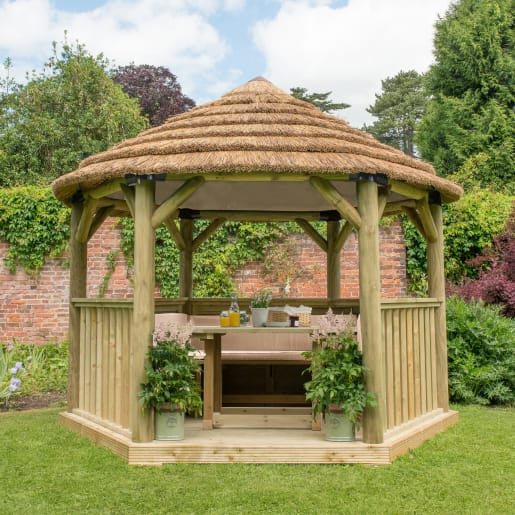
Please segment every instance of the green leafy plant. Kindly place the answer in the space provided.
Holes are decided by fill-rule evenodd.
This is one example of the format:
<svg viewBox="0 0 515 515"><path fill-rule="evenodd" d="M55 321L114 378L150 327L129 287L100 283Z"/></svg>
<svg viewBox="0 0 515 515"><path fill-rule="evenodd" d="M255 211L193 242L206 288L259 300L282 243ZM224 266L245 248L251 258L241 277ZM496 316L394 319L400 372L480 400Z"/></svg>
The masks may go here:
<svg viewBox="0 0 515 515"><path fill-rule="evenodd" d="M15 341L4 346L0 344L0 354L4 356L0 360L0 391L4 390L8 385L9 378L2 374L5 366L9 370L19 367L18 378L22 374L23 381L16 390L16 395L35 395L47 392L54 392L65 393L67 385L68 350L67 342L60 344L51 343L43 345L26 344ZM20 364L24 365L21 369Z"/></svg>
<svg viewBox="0 0 515 515"><path fill-rule="evenodd" d="M318 414L324 414L333 406L341 409L353 423L359 422L363 410L367 407L373 407L377 405L374 394L366 391L364 380L365 367L362 360L362 354L355 339L343 318L330 313L319 320L319 328L311 335L316 345L315 350L303 352L303 356L310 360L310 366L304 371L311 374L311 380L305 383L306 399L312 401L312 409L314 418Z"/></svg>
<svg viewBox="0 0 515 515"><path fill-rule="evenodd" d="M448 361L449 367L449 388L451 400L455 402L486 404L502 404L513 405L515 401L515 320L501 316L498 307L486 306L481 302L469 302L457 297L450 297L447 302Z"/></svg>
<svg viewBox="0 0 515 515"><path fill-rule="evenodd" d="M272 291L268 288L264 288L255 293L251 295L250 306L252 308L268 308L272 299Z"/></svg>
<svg viewBox="0 0 515 515"><path fill-rule="evenodd" d="M191 331L191 326L179 326L170 324L165 327L156 329L154 333L154 344L147 353L147 362L145 366L146 380L142 385L140 395L144 407L148 409L154 408L159 414L167 404L177 409L199 416L202 411L202 400L200 394L200 387L196 377L201 369L193 354L194 350L190 343Z"/></svg>

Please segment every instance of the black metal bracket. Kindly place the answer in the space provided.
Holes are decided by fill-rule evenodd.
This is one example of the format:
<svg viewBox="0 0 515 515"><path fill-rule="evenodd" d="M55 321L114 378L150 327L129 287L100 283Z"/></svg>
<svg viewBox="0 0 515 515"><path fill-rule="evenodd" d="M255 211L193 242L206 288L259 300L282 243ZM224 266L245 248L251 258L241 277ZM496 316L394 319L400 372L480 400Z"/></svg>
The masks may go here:
<svg viewBox="0 0 515 515"><path fill-rule="evenodd" d="M430 190L428 194L428 203L434 205L442 205L441 193L435 190Z"/></svg>
<svg viewBox="0 0 515 515"><path fill-rule="evenodd" d="M388 177L384 174L375 174L360 172L356 174L349 174L349 180L355 182L362 182L366 181L369 182L373 182L383 187L388 187Z"/></svg>
<svg viewBox="0 0 515 515"><path fill-rule="evenodd" d="M191 220L200 219L201 215L201 214L199 210L194 210L185 208L183 209L179 209L179 217L180 219Z"/></svg>
<svg viewBox="0 0 515 515"><path fill-rule="evenodd" d="M85 200L83 193L81 190L77 190L72 196L71 199L71 203L74 204L80 204L84 202Z"/></svg>
<svg viewBox="0 0 515 515"><path fill-rule="evenodd" d="M142 175L134 174L126 174L125 176L126 184L131 187L141 183L143 181L155 181L155 182L159 181L161 182L166 180L166 172L161 174L140 174Z"/></svg>
<svg viewBox="0 0 515 515"><path fill-rule="evenodd" d="M340 221L342 218L339 212L335 210L329 210L325 211L321 211L320 214L320 221Z"/></svg>

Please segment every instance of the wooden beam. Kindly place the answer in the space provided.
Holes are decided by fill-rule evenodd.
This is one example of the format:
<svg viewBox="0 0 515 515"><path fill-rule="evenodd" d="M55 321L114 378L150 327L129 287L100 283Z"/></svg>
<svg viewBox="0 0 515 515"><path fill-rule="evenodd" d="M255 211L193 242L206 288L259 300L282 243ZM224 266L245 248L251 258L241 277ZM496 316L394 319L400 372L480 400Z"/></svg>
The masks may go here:
<svg viewBox="0 0 515 515"><path fill-rule="evenodd" d="M129 211L126 202L123 200L114 199L106 197L97 200L97 208L107 207L111 207L115 210L119 210L127 212Z"/></svg>
<svg viewBox="0 0 515 515"><path fill-rule="evenodd" d="M213 221L206 229L193 240L192 245L192 251L195 251L226 221L222 218L218 218Z"/></svg>
<svg viewBox="0 0 515 515"><path fill-rule="evenodd" d="M444 256L444 241L443 232L442 209L440 205L433 204L429 207L435 226L437 233L437 237L435 241L428 242L427 248L428 278L429 296L441 299L441 305L435 311L436 364L437 392L437 398L438 406L446 411L449 411L448 380L447 345L446 326L445 285Z"/></svg>
<svg viewBox="0 0 515 515"><path fill-rule="evenodd" d="M213 174L206 175L206 181L211 182L263 182L267 181L274 182L304 182L309 180L312 176L308 174L280 174L276 172L258 172L256 173L234 174ZM332 180L347 181L349 178L349 174L338 174L331 175Z"/></svg>
<svg viewBox="0 0 515 515"><path fill-rule="evenodd" d="M186 245L179 229L176 224L176 223L173 219L169 218L170 219L165 219L164 223L170 234L171 235L180 251L186 250Z"/></svg>
<svg viewBox="0 0 515 515"><path fill-rule="evenodd" d="M380 220L382 218L387 203L390 191L389 187L385 188L380 188L378 195L378 216Z"/></svg>
<svg viewBox="0 0 515 515"><path fill-rule="evenodd" d="M427 194L427 190L418 188L418 187L409 184L407 183L393 180L389 182L392 192L399 194L408 198L418 200L424 198Z"/></svg>
<svg viewBox="0 0 515 515"><path fill-rule="evenodd" d="M104 206L99 208L95 215L88 236L88 242L106 219L111 214L113 210L113 206Z"/></svg>
<svg viewBox="0 0 515 515"><path fill-rule="evenodd" d="M84 203L81 216L80 221L77 228L75 236L78 242L82 243L86 243L88 241L88 237L97 207L98 203L97 199L88 198Z"/></svg>
<svg viewBox="0 0 515 515"><path fill-rule="evenodd" d="M145 380L145 371L144 367L147 352L152 344L152 335L154 328L154 296L155 274L154 270L155 240L155 232L151 222L154 205L154 193L155 181L143 181L135 186L134 250L134 302L132 335L130 345L130 392L129 396L130 426L133 442L148 442L154 439L153 414L150 410L142 410L139 394L142 384Z"/></svg>
<svg viewBox="0 0 515 515"><path fill-rule="evenodd" d="M134 188L130 187L125 184L122 183L120 186L124 196L126 204L130 212L133 219L134 219L134 213L135 209L134 207L135 199Z"/></svg>
<svg viewBox="0 0 515 515"><path fill-rule="evenodd" d="M361 218L360 214L338 191L329 181L314 176L310 178L310 182L314 188L318 190L321 195L340 213L342 217L349 221L353 226L359 229L361 222Z"/></svg>
<svg viewBox="0 0 515 515"><path fill-rule="evenodd" d="M335 250L339 252L341 251L345 243L350 235L354 229L352 225L348 222L346 222L340 231L335 242Z"/></svg>
<svg viewBox="0 0 515 515"><path fill-rule="evenodd" d="M157 228L164 220L170 217L175 210L203 185L205 181L204 177L197 176L187 181L180 187L165 201L155 210L152 219L152 224L153 228Z"/></svg>
<svg viewBox="0 0 515 515"><path fill-rule="evenodd" d="M276 212L244 211L227 211L223 210L217 211L208 210L204 211L200 211L200 218L203 219L213 220L218 218L222 218L228 221L257 222L280 222L296 220L298 217L308 221L320 221L321 217L318 211L313 212L293 211Z"/></svg>
<svg viewBox="0 0 515 515"><path fill-rule="evenodd" d="M307 220L300 218L296 218L295 221L312 240L326 253L328 249L328 243L320 234Z"/></svg>
<svg viewBox="0 0 515 515"><path fill-rule="evenodd" d="M179 296L189 298L186 308L187 313L191 309L189 301L193 295L193 267L192 263L193 255L192 245L193 241L193 220L189 219L181 219L180 224L180 230L185 246L184 250L181 250L180 255L179 284Z"/></svg>
<svg viewBox="0 0 515 515"><path fill-rule="evenodd" d="M77 298L85 298L87 294L87 243L78 241L76 235L79 223L82 217L83 204L73 204L71 209L70 242L70 268L69 305L69 335L68 360L67 412L70 412L79 407L80 369L81 365L80 360L80 308L73 304L72 299Z"/></svg>
<svg viewBox="0 0 515 515"><path fill-rule="evenodd" d="M357 183L358 206L360 211L362 223L359 232L359 265L360 319L362 339L364 364L367 368L365 375L366 389L375 394L377 401L377 407L365 409L363 416L363 441L367 443L378 444L383 442L386 421L385 417L386 409L385 357L382 339L380 301L380 270L379 255L378 200L377 183L364 181Z"/></svg>
<svg viewBox="0 0 515 515"><path fill-rule="evenodd" d="M383 212L383 216L390 216L394 214L399 214L403 212L405 207L416 209L416 200L403 200L401 201L396 201L387 203L385 207Z"/></svg>
<svg viewBox="0 0 515 515"><path fill-rule="evenodd" d="M341 297L341 290L340 253L337 248L336 244L340 231L338 221L329 221L327 224L327 277L327 296L329 301L337 299Z"/></svg>
<svg viewBox="0 0 515 515"><path fill-rule="evenodd" d="M418 213L416 209L409 207L404 207L403 210L406 214L410 220L411 222L423 237L427 242L427 237L423 226Z"/></svg>
<svg viewBox="0 0 515 515"><path fill-rule="evenodd" d="M427 197L417 202L417 208L420 220L425 233L427 242L435 242L438 238L438 234L436 226L434 222L433 217L430 210Z"/></svg>
<svg viewBox="0 0 515 515"><path fill-rule="evenodd" d="M93 189L88 191L88 197L98 199L108 196L119 191L122 185L125 185L121 179L115 179L103 184Z"/></svg>

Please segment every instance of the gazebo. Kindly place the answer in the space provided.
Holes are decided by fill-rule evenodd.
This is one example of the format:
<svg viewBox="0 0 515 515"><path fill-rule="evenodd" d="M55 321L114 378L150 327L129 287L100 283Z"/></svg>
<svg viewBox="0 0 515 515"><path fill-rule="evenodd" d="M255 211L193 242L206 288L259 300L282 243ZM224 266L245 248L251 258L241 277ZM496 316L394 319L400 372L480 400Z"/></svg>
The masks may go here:
<svg viewBox="0 0 515 515"><path fill-rule="evenodd" d="M386 463L457 421L457 413L449 411L443 253L442 204L456 201L463 192L459 186L437 176L432 166L383 144L367 134L301 100L293 98L263 78L255 78L212 102L196 107L82 162L77 170L59 177L52 185L55 197L71 206L70 311L68 408L61 420L67 426L108 447L131 463L238 461ZM195 440L162 444L154 441L152 416L141 408L138 393L144 377L145 356L152 339L156 310L197 314L217 312L217 299L193 299L192 260L194 250L226 221L295 221L327 253L327 298L318 309L345 305L340 296L340 251L351 232L356 230L359 242L360 320L367 389L375 393L380 403L364 412L362 440L352 444L323 442L317 434L307 430L309 441L297 444L285 431L279 436L259 431L265 442L246 446L231 439L231 445L212 440L214 431L199 431ZM378 230L381 217L405 212L427 242L429 298L381 299ZM132 299L86 299L87 242L108 216L131 216L134 220L134 294ZM154 272L155 230L164 223L180 250L179 298L156 302ZM211 220L209 227L194 237L195 219ZM310 224L314 221L325 221L327 230L325 238Z"/></svg>

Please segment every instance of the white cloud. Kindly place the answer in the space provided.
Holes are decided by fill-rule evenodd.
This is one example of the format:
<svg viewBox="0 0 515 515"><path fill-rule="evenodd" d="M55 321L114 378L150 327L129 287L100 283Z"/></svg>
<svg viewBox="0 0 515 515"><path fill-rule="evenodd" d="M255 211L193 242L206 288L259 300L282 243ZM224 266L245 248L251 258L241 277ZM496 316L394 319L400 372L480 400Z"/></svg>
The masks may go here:
<svg viewBox="0 0 515 515"><path fill-rule="evenodd" d="M225 0L223 1L224 7L224 9L228 11L240 11L244 9L246 2L246 0Z"/></svg>
<svg viewBox="0 0 515 515"><path fill-rule="evenodd" d="M438 13L443 14L452 0L341 0L260 0L259 4L242 0L109 0L99 7L81 12L67 12L57 9L53 0L0 0L0 62L8 56L13 58L15 75L20 81L28 69L41 67L51 53L51 41L62 41L66 29L68 41L80 40L92 54L102 53L119 65L133 63L166 66L177 76L185 93L200 103L219 96L240 83L261 74L287 91L292 86L306 87L311 91L333 91L332 99L352 104L351 108L341 112L342 116L358 127L371 118L364 109L374 101L374 94L381 92L381 79L407 69L426 70L432 59L433 26ZM230 23L250 23L260 17L265 18L254 25L252 34L255 45L264 56L266 69L262 69L260 60L246 47L245 28ZM251 76L242 76L242 69Z"/></svg>
<svg viewBox="0 0 515 515"><path fill-rule="evenodd" d="M326 0L284 0L275 18L258 22L253 29L254 42L263 53L267 62L265 77L286 90L293 86L301 86L313 91L333 91L332 99L349 103L353 106L340 114L353 125L359 127L370 118L364 109L374 101L374 94L381 91L381 79L397 74L401 70L415 69L420 72L425 72L432 60L433 27L438 14L443 14L450 4L450 0L351 0L346 7L334 8Z"/></svg>
<svg viewBox="0 0 515 515"><path fill-rule="evenodd" d="M19 0L17 1L8 1L0 4L0 48L6 48L10 50L9 56L14 57L24 57L28 54L33 54L40 46L49 44L48 33L48 29L52 22L51 18L52 14L48 0Z"/></svg>
<svg viewBox="0 0 515 515"><path fill-rule="evenodd" d="M202 76L209 76L228 51L228 46L224 39L206 18L222 5L216 0L179 0L172 2L164 0L111 0L96 9L80 13L59 11L47 0L13 0L0 3L0 49L4 55L12 57L15 65L28 59L39 61L39 67L51 51L50 44L53 40L62 41L66 29L68 41L81 41L92 54L103 53L120 66L131 62L166 66L176 74L186 93ZM234 7L237 3L225 1Z"/></svg>

